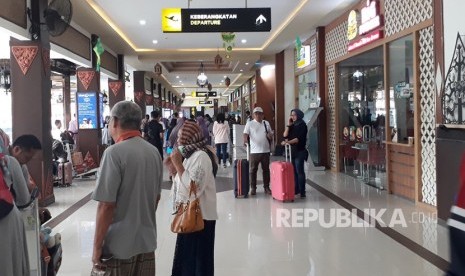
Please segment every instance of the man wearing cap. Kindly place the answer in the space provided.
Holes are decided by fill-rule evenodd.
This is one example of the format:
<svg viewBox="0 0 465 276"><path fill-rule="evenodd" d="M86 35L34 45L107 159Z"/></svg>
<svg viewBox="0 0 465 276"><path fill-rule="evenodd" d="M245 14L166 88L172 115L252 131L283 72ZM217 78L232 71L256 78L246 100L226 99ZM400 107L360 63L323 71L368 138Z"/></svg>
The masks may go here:
<svg viewBox="0 0 465 276"><path fill-rule="evenodd" d="M250 173L251 195L256 195L256 188L258 165L261 164L263 174L264 190L266 194L271 194L270 186L270 171L269 167L270 163L270 142L273 136L273 132L269 123L269 122L263 119L264 116L262 107L254 107L253 114L254 119L248 122L245 127L243 134L245 144L248 140L250 144L250 157L249 161L250 167Z"/></svg>

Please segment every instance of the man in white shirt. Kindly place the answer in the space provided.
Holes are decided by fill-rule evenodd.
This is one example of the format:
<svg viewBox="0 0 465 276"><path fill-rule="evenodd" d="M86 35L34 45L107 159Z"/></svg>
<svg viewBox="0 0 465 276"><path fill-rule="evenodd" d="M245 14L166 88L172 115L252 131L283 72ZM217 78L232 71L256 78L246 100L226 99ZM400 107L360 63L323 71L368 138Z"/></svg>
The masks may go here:
<svg viewBox="0 0 465 276"><path fill-rule="evenodd" d="M270 163L270 142L273 136L273 132L268 121L262 119L264 116L262 107L255 107L253 111L254 120L249 121L245 126L243 134L245 144L248 140L250 144L250 156L249 160L250 172L251 195L256 195L256 184L258 165L261 164L263 174L264 190L266 194L271 194L270 186L270 171L269 167Z"/></svg>

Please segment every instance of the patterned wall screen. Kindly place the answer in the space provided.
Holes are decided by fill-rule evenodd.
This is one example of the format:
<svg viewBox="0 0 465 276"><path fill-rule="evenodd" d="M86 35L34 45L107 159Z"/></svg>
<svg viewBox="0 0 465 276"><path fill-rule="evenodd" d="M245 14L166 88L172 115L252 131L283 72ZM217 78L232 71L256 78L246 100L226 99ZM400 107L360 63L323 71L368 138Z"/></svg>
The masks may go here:
<svg viewBox="0 0 465 276"><path fill-rule="evenodd" d="M337 158L336 153L337 149L336 144L336 91L335 86L336 82L335 75L335 67L336 66L332 65L327 68L328 84L328 92L329 114L329 156L330 164L331 168L336 168L337 164Z"/></svg>
<svg viewBox="0 0 465 276"><path fill-rule="evenodd" d="M394 34L402 31L419 23L432 18L433 14L433 0L384 0L385 16L385 36L388 37Z"/></svg>
<svg viewBox="0 0 465 276"><path fill-rule="evenodd" d="M330 62L347 54L348 52L348 44L349 42L347 38L347 30L348 24L346 20L343 23L328 32L325 37L325 58L326 62Z"/></svg>
<svg viewBox="0 0 465 276"><path fill-rule="evenodd" d="M434 47L434 30L432 26L420 31L419 41L420 47L420 94L421 124L420 128L421 134L421 141L422 195L423 202L431 205L436 206L436 138L435 133L436 111L435 82Z"/></svg>
<svg viewBox="0 0 465 276"><path fill-rule="evenodd" d="M316 65L317 47L316 39L312 39L310 43L310 66L314 66Z"/></svg>

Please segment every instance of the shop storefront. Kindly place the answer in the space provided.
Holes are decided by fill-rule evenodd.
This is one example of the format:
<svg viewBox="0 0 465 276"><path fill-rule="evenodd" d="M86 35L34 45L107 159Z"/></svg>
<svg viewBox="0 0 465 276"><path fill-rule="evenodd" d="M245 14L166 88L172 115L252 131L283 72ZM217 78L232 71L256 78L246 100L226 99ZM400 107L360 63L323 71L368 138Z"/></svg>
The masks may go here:
<svg viewBox="0 0 465 276"><path fill-rule="evenodd" d="M332 169L352 176L367 184L414 201L436 206L435 135L435 113L430 111L435 109L435 101L433 17L433 1L406 1L401 3L391 0L362 1L325 28L325 51L327 86L327 113L329 117L329 162Z"/></svg>

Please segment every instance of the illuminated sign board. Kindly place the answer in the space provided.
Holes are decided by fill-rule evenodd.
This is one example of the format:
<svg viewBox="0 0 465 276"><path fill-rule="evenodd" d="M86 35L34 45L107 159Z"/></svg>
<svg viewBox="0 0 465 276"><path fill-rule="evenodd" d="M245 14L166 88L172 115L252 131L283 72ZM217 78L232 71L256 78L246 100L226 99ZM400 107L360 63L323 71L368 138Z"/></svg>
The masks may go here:
<svg viewBox="0 0 465 276"><path fill-rule="evenodd" d="M303 45L300 49L300 53L298 53L298 57L297 66L299 68L303 68L309 65L310 63L310 46L308 45L304 46Z"/></svg>
<svg viewBox="0 0 465 276"><path fill-rule="evenodd" d="M271 29L271 8L241 8L219 9L192 9L170 8L166 8L162 10L162 31L165 33L175 33L218 32L269 32Z"/></svg>
<svg viewBox="0 0 465 276"><path fill-rule="evenodd" d="M217 97L217 92L215 91L196 91L195 96L196 97L206 97L208 95L210 97Z"/></svg>
<svg viewBox="0 0 465 276"><path fill-rule="evenodd" d="M353 42L349 43L348 50L348 51L352 51L366 45L371 43L382 38L383 38L383 31L381 30L377 30Z"/></svg>
<svg viewBox="0 0 465 276"><path fill-rule="evenodd" d="M357 10L353 10L349 13L348 22L347 37L350 42L348 47L348 51L351 51L373 42L384 37L383 31L378 29L384 25L383 17L380 13L379 1L367 0L366 6L359 13ZM356 39L359 35L360 37Z"/></svg>
<svg viewBox="0 0 465 276"><path fill-rule="evenodd" d="M361 12L361 23L359 27L359 35L362 35L382 26L383 22L382 16L380 15L379 2L377 1L367 1L367 6L362 9Z"/></svg>
<svg viewBox="0 0 465 276"><path fill-rule="evenodd" d="M200 106L201 105L209 105L213 104L213 101L211 100L207 100L209 101L200 101L198 102Z"/></svg>

